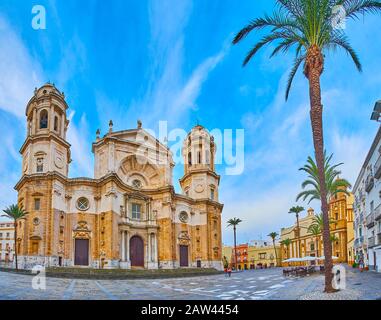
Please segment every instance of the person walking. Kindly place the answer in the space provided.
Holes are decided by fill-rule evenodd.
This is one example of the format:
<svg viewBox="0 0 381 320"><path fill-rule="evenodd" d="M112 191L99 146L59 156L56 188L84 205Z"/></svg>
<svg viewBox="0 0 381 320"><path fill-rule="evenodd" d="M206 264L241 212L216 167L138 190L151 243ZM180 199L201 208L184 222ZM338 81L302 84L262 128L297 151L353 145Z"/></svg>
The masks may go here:
<svg viewBox="0 0 381 320"><path fill-rule="evenodd" d="M232 270L233 269L229 266L227 270L227 272L230 279L232 271Z"/></svg>

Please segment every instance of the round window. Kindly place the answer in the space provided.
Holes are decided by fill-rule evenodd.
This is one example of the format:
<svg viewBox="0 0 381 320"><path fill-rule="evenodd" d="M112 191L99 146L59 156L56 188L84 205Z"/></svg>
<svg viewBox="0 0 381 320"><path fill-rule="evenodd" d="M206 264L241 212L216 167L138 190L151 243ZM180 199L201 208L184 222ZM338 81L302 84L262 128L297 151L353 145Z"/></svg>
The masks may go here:
<svg viewBox="0 0 381 320"><path fill-rule="evenodd" d="M140 180L136 179L134 181L133 179L132 185L134 188L139 189L142 187L142 184Z"/></svg>
<svg viewBox="0 0 381 320"><path fill-rule="evenodd" d="M33 223L34 225L38 225L40 222L39 218L37 217L33 219Z"/></svg>
<svg viewBox="0 0 381 320"><path fill-rule="evenodd" d="M188 216L187 212L184 211L179 214L179 218L181 222L186 223L188 220Z"/></svg>
<svg viewBox="0 0 381 320"><path fill-rule="evenodd" d="M77 208L82 211L86 211L89 207L89 200L87 198L83 197L82 197L77 200Z"/></svg>

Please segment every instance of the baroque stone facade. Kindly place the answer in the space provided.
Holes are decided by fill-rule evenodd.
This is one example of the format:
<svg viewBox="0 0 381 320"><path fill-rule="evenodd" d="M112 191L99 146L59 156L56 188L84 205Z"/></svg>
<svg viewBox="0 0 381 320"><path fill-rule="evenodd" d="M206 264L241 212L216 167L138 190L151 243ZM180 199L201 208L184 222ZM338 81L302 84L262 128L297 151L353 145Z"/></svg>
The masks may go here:
<svg viewBox="0 0 381 320"><path fill-rule="evenodd" d="M329 199L329 216L331 221L330 225L330 229L332 248L332 255L339 258L333 262L353 264L354 256L353 241L354 237L353 220L353 205L354 199L351 193L348 195L341 192ZM289 258L296 258L308 256L320 256L324 255L324 250L322 234L315 236L309 232L310 225L314 224L316 215L313 209L309 208L306 216L299 219L299 238L298 235L298 230L296 223L290 227L281 229L280 241L288 239L292 241L288 247L281 243L281 251L282 261Z"/></svg>
<svg viewBox="0 0 381 320"><path fill-rule="evenodd" d="M92 147L95 159L94 178L68 178L70 160L70 145L66 140L66 134L69 124L66 114L68 108L64 95L50 83L35 91L26 108L27 126L27 137L20 151L23 158L22 176L15 188L18 192L18 201L29 213L24 223L19 226L17 243L21 267L30 268L38 263L47 266L84 266L96 268L145 268L150 269L187 267L222 268L221 217L223 205L218 202L218 189L220 177L216 174L214 166L215 144L207 130L198 125L191 130L183 144L184 175L180 182L182 194L176 194L172 182L173 161L171 152L167 146L160 142L143 129L140 120L136 129L114 132L111 120L108 134L101 137L99 131Z"/></svg>

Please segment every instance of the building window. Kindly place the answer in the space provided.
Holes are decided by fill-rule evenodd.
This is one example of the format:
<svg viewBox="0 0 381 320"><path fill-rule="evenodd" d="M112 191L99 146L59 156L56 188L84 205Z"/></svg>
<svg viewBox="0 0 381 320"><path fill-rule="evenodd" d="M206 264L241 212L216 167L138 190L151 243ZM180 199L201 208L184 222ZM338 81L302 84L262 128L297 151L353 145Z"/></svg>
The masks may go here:
<svg viewBox="0 0 381 320"><path fill-rule="evenodd" d="M260 253L259 256L260 259L266 259L266 253Z"/></svg>
<svg viewBox="0 0 381 320"><path fill-rule="evenodd" d="M210 196L211 200L215 200L215 192L214 188L211 188L210 192Z"/></svg>
<svg viewBox="0 0 381 320"><path fill-rule="evenodd" d="M43 171L43 158L37 158L37 162L36 171L38 173L42 173Z"/></svg>
<svg viewBox="0 0 381 320"><path fill-rule="evenodd" d="M4 234L0 233L0 239L4 236L2 235Z"/></svg>
<svg viewBox="0 0 381 320"><path fill-rule="evenodd" d="M199 150L197 154L198 154L198 164L201 164L202 162L201 153Z"/></svg>
<svg viewBox="0 0 381 320"><path fill-rule="evenodd" d="M137 189L141 189L142 188L142 184L140 180L137 179L133 180L132 185L132 186Z"/></svg>
<svg viewBox="0 0 381 320"><path fill-rule="evenodd" d="M34 202L34 210L38 211L39 209L40 211L41 205L41 200L39 199L35 199Z"/></svg>
<svg viewBox="0 0 381 320"><path fill-rule="evenodd" d="M59 120L57 116L55 116L54 121L54 131L58 132L59 124Z"/></svg>
<svg viewBox="0 0 381 320"><path fill-rule="evenodd" d="M10 233L8 233L10 232L6 233L6 238L10 238Z"/></svg>
<svg viewBox="0 0 381 320"><path fill-rule="evenodd" d="M135 219L141 219L141 204L139 204L133 203L132 206L132 218Z"/></svg>
<svg viewBox="0 0 381 320"><path fill-rule="evenodd" d="M42 110L40 114L40 129L47 129L48 127L48 114L47 110Z"/></svg>
<svg viewBox="0 0 381 320"><path fill-rule="evenodd" d="M37 241L33 241L31 247L31 254L33 255L37 255L38 253L39 243Z"/></svg>
<svg viewBox="0 0 381 320"><path fill-rule="evenodd" d="M180 213L179 216L179 220L184 223L187 223L188 221L188 216L187 212L184 211Z"/></svg>
<svg viewBox="0 0 381 320"><path fill-rule="evenodd" d="M192 165L192 154L190 151L188 154L188 165Z"/></svg>
<svg viewBox="0 0 381 320"><path fill-rule="evenodd" d="M88 210L89 206L89 200L87 198L83 197L82 197L77 200L77 208L82 211L84 211Z"/></svg>

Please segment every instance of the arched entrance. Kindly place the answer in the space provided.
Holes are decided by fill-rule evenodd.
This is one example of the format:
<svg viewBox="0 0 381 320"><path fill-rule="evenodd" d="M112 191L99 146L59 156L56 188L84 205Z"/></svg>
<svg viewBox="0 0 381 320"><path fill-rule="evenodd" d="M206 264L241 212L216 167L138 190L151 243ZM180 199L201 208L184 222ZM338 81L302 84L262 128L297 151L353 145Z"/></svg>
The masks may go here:
<svg viewBox="0 0 381 320"><path fill-rule="evenodd" d="M75 239L75 259L74 264L77 266L88 266L89 264L89 240L87 239Z"/></svg>
<svg viewBox="0 0 381 320"><path fill-rule="evenodd" d="M133 236L130 240L130 256L131 266L134 267L144 267L144 243L141 237L137 236Z"/></svg>

